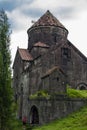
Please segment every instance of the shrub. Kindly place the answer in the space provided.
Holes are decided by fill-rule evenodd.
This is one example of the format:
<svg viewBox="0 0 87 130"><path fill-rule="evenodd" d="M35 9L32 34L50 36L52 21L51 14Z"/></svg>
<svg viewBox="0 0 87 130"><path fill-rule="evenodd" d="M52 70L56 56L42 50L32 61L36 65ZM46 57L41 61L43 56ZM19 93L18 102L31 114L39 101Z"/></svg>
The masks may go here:
<svg viewBox="0 0 87 130"><path fill-rule="evenodd" d="M50 98L50 96L46 90L40 90L42 91L37 91L36 93L29 96L30 99L34 99L43 97L46 98Z"/></svg>

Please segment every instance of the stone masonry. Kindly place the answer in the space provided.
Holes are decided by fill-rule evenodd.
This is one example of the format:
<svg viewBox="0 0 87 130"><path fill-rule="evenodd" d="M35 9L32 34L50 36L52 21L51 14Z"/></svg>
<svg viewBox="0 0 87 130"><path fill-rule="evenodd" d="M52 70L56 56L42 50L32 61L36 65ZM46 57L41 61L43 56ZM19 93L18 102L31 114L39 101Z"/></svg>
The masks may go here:
<svg viewBox="0 0 87 130"><path fill-rule="evenodd" d="M68 34L68 30L64 27L57 18L50 13L50 11L47 11L42 17L29 28L27 32L28 34L28 48L26 49L18 48L17 51L14 62L13 67L13 84L15 100L18 104L18 117L22 120L26 115L27 121L28 123L35 124L43 124L51 121L55 119L58 119L65 116L74 111L77 110L87 102L85 100L77 99L70 99L67 97L66 88L67 84L72 88L79 89L84 90L82 89L87 89L87 58L70 42L67 38ZM34 96L37 95L36 97Z"/></svg>

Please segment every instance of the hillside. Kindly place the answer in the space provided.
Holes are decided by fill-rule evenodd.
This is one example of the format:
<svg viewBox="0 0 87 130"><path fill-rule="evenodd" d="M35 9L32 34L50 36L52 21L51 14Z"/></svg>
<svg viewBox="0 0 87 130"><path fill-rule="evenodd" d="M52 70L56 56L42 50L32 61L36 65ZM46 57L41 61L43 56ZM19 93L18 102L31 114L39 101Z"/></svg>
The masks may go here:
<svg viewBox="0 0 87 130"><path fill-rule="evenodd" d="M77 112L75 112L67 117L63 119L55 121L46 125L41 127L35 128L32 130L87 130L87 106L81 109Z"/></svg>

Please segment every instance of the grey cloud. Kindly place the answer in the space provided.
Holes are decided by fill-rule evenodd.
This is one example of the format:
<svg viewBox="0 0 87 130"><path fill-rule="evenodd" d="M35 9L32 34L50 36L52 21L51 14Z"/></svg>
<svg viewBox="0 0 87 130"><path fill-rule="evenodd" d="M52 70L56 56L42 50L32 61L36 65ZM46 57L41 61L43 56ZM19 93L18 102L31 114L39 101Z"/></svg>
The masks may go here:
<svg viewBox="0 0 87 130"><path fill-rule="evenodd" d="M63 6L59 7L56 11L61 18L65 19L69 19L75 16L76 10L75 8L71 7L61 7Z"/></svg>
<svg viewBox="0 0 87 130"><path fill-rule="evenodd" d="M33 18L35 18L40 17L43 12L44 11L37 8L33 8L35 9L30 9L22 10L22 13Z"/></svg>
<svg viewBox="0 0 87 130"><path fill-rule="evenodd" d="M37 7L33 6L33 3L34 1L37 2L34 0L19 0L11 1L13 0L8 0L8 3L7 1L3 2L0 2L0 8L3 7L9 12L11 13L13 10L17 10L19 11L21 15L25 15L27 18L30 17L32 21L33 20L37 19L47 11L44 9L47 9L43 7L43 3L40 7L40 4L38 8L38 4ZM61 1L60 4L61 5L56 5L56 8L54 9L49 7L49 6L48 4L48 9L53 10L55 10L51 12L56 16L60 15L58 16L61 17L63 19L69 19L76 18L80 12L84 10L85 9L87 9L86 7L87 5L87 0L70 0L72 1L68 0L65 0L66 2L64 5L63 0L59 0ZM13 29L17 29L20 30L21 23L20 22L20 26L18 22L17 24L17 20L12 17L11 16L10 22L12 23L12 27ZM17 17L16 15L15 13L15 17ZM21 16L18 17L21 18ZM31 4L32 6L30 6ZM53 13L54 12L56 13Z"/></svg>

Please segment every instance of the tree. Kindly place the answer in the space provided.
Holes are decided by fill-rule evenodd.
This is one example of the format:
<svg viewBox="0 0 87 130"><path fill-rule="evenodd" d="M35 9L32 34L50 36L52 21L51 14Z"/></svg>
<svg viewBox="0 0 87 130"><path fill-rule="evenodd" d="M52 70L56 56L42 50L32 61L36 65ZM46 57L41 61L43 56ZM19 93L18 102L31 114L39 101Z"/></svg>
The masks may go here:
<svg viewBox="0 0 87 130"><path fill-rule="evenodd" d="M0 13L0 130L8 130L9 126L9 121L11 114L11 101L12 103L11 99L12 101L11 86L11 71L10 66L11 62L10 49L10 33L9 29L10 27L8 21L7 15L5 14L4 10L1 10Z"/></svg>

